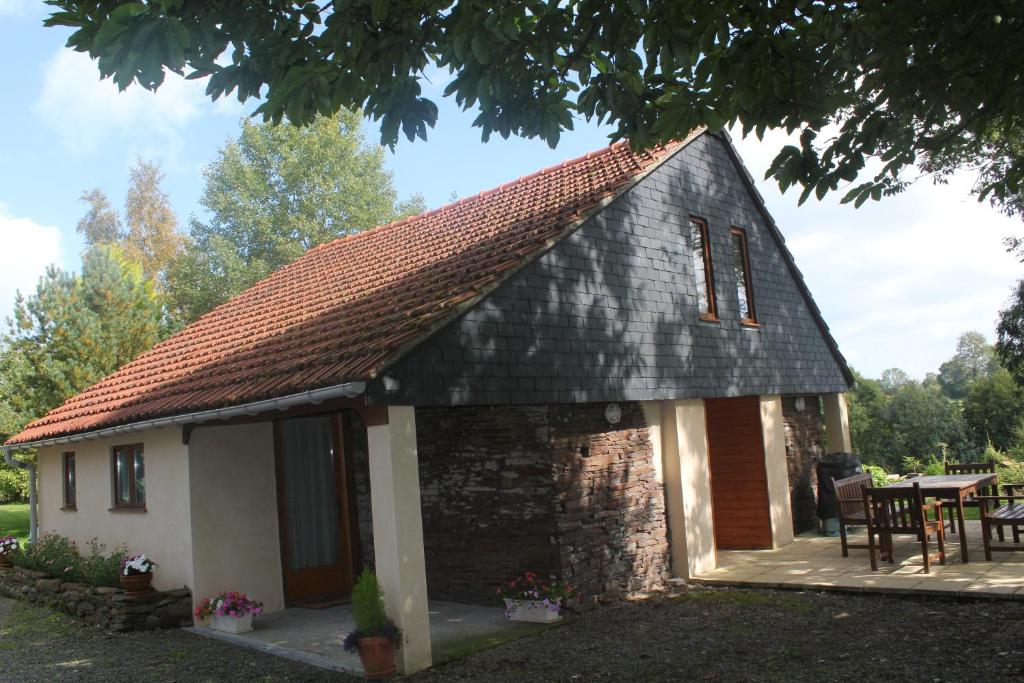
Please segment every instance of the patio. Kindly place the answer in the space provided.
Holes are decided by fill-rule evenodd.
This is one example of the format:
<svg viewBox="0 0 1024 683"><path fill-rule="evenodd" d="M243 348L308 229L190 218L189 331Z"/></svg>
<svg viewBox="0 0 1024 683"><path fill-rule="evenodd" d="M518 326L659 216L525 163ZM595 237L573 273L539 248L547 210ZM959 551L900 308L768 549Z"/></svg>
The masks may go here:
<svg viewBox="0 0 1024 683"><path fill-rule="evenodd" d="M736 551L718 551L718 569L698 575L696 581L708 584L785 588L827 589L853 591L906 593L985 598L1024 600L1024 553L994 552L992 562L985 562L979 523L968 521L967 526L970 562L964 565L960 560L959 536L948 534L946 540L946 566L934 564L930 574L924 574L920 545L911 536L894 537L895 564L881 563L879 571L871 571L867 550L850 549L848 558L842 557L839 538L820 536L815 531L797 536L794 542L776 550ZM866 543L866 532L861 528L849 536L852 543Z"/></svg>
<svg viewBox="0 0 1024 683"><path fill-rule="evenodd" d="M334 607L315 609L297 607L258 616L255 631L235 635L198 627L188 628L191 632L326 669L361 674L362 670L358 655L345 652L342 647L343 638L354 628L350 605L340 605ZM431 601L429 605L430 633L435 664L459 657L475 651L500 644L545 629L546 625L515 622L506 619L503 609L446 602Z"/></svg>

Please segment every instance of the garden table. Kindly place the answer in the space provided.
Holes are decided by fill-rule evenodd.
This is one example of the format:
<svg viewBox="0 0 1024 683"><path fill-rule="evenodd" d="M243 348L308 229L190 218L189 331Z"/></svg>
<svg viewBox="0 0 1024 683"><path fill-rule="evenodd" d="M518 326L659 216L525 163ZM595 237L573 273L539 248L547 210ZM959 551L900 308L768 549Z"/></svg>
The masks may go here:
<svg viewBox="0 0 1024 683"><path fill-rule="evenodd" d="M970 474L926 475L889 484L884 488L910 488L914 483L918 483L924 496L953 500L956 502L957 526L961 547L961 559L963 563L968 563L968 545L965 530L965 523L963 502L965 498L976 494L978 489L995 484L997 480L997 475L993 473Z"/></svg>

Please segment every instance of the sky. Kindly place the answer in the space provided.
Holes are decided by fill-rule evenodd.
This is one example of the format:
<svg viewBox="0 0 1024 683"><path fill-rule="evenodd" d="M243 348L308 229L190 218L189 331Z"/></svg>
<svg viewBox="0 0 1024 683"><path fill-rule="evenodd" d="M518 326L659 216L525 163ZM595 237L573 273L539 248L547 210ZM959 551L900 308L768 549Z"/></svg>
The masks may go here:
<svg viewBox="0 0 1024 683"><path fill-rule="evenodd" d="M0 94L0 246L4 256L0 274L0 320L10 316L16 290L31 291L49 263L77 271L83 246L74 228L86 209L79 196L87 189L102 187L118 207L123 204L129 168L138 156L161 163L166 175L164 185L182 224L202 210L197 203L203 187L202 172L225 142L238 134L241 119L258 105L230 100L211 102L203 93L204 84L171 76L155 95L135 86L120 94L110 81L101 81L89 57L62 47L70 31L41 27L47 8L36 0L0 0ZM858 208L839 204L839 194L797 206L797 191L781 194L773 183L759 180L787 136L778 131L761 140L735 137L740 154L751 171L845 357L861 373L876 377L886 368L898 366L919 379L951 356L959 333L977 329L992 341L997 316L1024 268L1001 244L1007 235L1024 233L1020 220L1008 218L970 196L971 176L955 176L949 185L937 186L926 179L902 195ZM608 129L580 122L552 151L541 141L496 138L484 145L472 117L441 96L447 77L442 72L424 87L440 106L439 122L427 142L402 140L385 158L401 197L421 192L430 208L447 203L452 194L465 197L607 144ZM379 131L373 122L366 123L367 140L376 141Z"/></svg>

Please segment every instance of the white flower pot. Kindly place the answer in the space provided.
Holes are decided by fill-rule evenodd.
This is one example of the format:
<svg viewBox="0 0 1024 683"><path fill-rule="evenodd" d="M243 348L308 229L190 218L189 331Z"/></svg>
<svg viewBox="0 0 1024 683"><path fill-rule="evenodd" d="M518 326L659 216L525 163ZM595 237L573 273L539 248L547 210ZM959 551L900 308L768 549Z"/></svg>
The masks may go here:
<svg viewBox="0 0 1024 683"><path fill-rule="evenodd" d="M506 615L510 620L517 621L539 623L553 623L561 620L562 616L557 607L547 606L541 600L521 600L504 598L506 609Z"/></svg>
<svg viewBox="0 0 1024 683"><path fill-rule="evenodd" d="M248 614L240 617L222 616L215 614L210 617L210 628L220 631L235 634L245 633L253 630L253 614Z"/></svg>

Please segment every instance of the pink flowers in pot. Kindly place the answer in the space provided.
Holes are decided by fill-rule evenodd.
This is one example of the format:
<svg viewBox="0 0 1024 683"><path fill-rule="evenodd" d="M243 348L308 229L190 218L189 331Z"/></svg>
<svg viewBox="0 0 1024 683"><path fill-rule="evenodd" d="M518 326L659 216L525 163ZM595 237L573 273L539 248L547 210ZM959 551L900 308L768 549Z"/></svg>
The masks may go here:
<svg viewBox="0 0 1024 683"><path fill-rule="evenodd" d="M261 602L249 599L246 594L237 592L225 592L213 598L204 598L194 611L194 616L199 619L205 619L212 616L243 617L249 615L260 615L264 609Z"/></svg>

